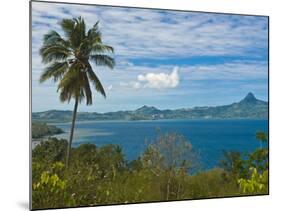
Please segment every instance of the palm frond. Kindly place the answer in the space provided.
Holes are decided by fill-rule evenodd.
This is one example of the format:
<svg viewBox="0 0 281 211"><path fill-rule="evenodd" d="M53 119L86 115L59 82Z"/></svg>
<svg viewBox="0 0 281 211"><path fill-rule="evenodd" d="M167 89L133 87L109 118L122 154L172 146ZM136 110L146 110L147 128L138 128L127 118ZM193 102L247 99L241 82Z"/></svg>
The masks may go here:
<svg viewBox="0 0 281 211"><path fill-rule="evenodd" d="M68 71L64 74L63 78L59 82L57 91L60 91L60 99L62 102L67 101L69 102L73 96L73 98L79 97L80 92L79 87L79 64L76 62L74 62L70 67Z"/></svg>
<svg viewBox="0 0 281 211"><path fill-rule="evenodd" d="M96 42L101 42L101 32L100 32L98 27L99 21L97 21L92 28L88 30L87 35L88 39Z"/></svg>
<svg viewBox="0 0 281 211"><path fill-rule="evenodd" d="M73 64L69 69L69 70L63 77L60 82L58 86L58 91L60 91L60 99L62 102L66 101L70 102L71 98L78 99L80 103L86 96L86 104L88 105L92 104L92 95L90 86L88 78L86 73L82 68L82 64L78 61L76 60Z"/></svg>
<svg viewBox="0 0 281 211"><path fill-rule="evenodd" d="M80 48L79 47L85 38L86 36L85 32L86 30L86 26L84 20L80 17L72 20L75 22L74 26L70 39L72 45L74 49Z"/></svg>
<svg viewBox="0 0 281 211"><path fill-rule="evenodd" d="M73 33L75 25L75 21L71 19L64 19L59 23L64 32L66 37L69 39L70 39Z"/></svg>
<svg viewBox="0 0 281 211"><path fill-rule="evenodd" d="M106 94L104 89L99 79L92 69L93 68L89 65L91 64L88 65L87 74L89 78L92 82L97 92L101 93L106 99Z"/></svg>
<svg viewBox="0 0 281 211"><path fill-rule="evenodd" d="M96 54L94 55L90 55L90 60L94 61L97 66L106 66L112 69L114 68L115 64L115 60L111 57L107 55L103 54Z"/></svg>
<svg viewBox="0 0 281 211"><path fill-rule="evenodd" d="M52 44L48 45L43 45L41 49L40 50L40 54L44 63L47 63L55 61L61 61L66 59L70 56L72 55L70 50L64 46L63 45L55 44Z"/></svg>
<svg viewBox="0 0 281 211"><path fill-rule="evenodd" d="M100 43L96 43L92 46L91 51L92 54L99 53L114 53L114 48L108 45L107 45Z"/></svg>
<svg viewBox="0 0 281 211"><path fill-rule="evenodd" d="M66 62L55 62L46 67L44 71L40 77L40 83L41 83L51 78L53 78L55 82L62 77L63 74L67 71L68 67L68 63Z"/></svg>
<svg viewBox="0 0 281 211"><path fill-rule="evenodd" d="M86 72L83 72L84 83L83 84L83 89L86 96L86 103L87 105L91 105L92 103L92 92L90 86L88 77Z"/></svg>
<svg viewBox="0 0 281 211"><path fill-rule="evenodd" d="M86 26L83 18L81 18L81 16L75 19L76 25L76 29L79 33L80 37L80 40L82 40L86 37L85 32L86 34Z"/></svg>
<svg viewBox="0 0 281 211"><path fill-rule="evenodd" d="M43 40L44 45L52 45L56 44L63 45L65 47L69 47L69 42L63 39L59 34L59 33L53 30L50 31L46 34L44 35Z"/></svg>
<svg viewBox="0 0 281 211"><path fill-rule="evenodd" d="M69 19L63 19L60 24L66 36L70 42L70 46L71 45L73 49L77 49L80 45L82 41L85 37L85 32L86 28L84 20L80 17L79 18Z"/></svg>

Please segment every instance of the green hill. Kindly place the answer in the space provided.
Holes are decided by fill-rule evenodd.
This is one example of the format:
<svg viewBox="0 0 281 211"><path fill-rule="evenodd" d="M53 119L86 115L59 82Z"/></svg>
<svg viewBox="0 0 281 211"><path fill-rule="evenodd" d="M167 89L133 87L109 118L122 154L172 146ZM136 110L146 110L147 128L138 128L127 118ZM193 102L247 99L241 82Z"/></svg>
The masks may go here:
<svg viewBox="0 0 281 211"><path fill-rule="evenodd" d="M102 113L90 112L79 112L77 116L77 121L106 120L146 120L169 119L268 119L268 102L256 99L252 93L248 93L245 98L238 102L227 105L219 106L206 106L202 107L186 108L171 110L167 109L163 110L158 109L152 106L147 106L145 105L135 110L131 111L122 111ZM70 122L72 117L72 112L70 111L48 110L50 111L32 113L32 121L43 122Z"/></svg>
<svg viewBox="0 0 281 211"><path fill-rule="evenodd" d="M45 123L32 123L32 138L39 139L37 138L41 138L45 136L50 136L63 133L64 132L63 130L52 125L48 125Z"/></svg>

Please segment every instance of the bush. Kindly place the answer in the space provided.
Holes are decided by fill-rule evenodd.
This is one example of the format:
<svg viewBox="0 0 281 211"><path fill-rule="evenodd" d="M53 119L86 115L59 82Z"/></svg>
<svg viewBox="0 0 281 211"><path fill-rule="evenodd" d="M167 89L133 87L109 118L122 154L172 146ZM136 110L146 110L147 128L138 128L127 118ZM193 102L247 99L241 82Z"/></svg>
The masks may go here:
<svg viewBox="0 0 281 211"><path fill-rule="evenodd" d="M226 152L221 167L203 171L195 171L199 161L197 154L192 148L191 144L181 135L173 133L158 136L139 158L130 162L126 161L121 147L114 145L106 145L98 148L93 144L83 144L76 148L72 148L72 158L68 169L64 167L67 141L52 138L35 147L32 153L32 185L33 208L52 208L78 206L90 206L106 204L113 204L187 199L206 198L266 193L268 189L268 149L260 149L246 156L233 152ZM249 171L249 168L255 168L255 172Z"/></svg>
<svg viewBox="0 0 281 211"><path fill-rule="evenodd" d="M242 191L246 194L268 194L268 170L267 170L260 174L258 173L257 169L252 167L251 169L250 167L251 175L250 179L246 179L242 178L238 179L238 184L239 184Z"/></svg>

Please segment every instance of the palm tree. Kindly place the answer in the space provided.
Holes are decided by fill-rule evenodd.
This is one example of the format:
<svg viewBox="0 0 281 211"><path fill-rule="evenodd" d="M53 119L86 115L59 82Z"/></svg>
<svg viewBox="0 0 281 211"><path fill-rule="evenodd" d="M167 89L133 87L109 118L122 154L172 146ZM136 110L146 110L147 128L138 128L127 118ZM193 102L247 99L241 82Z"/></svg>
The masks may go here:
<svg viewBox="0 0 281 211"><path fill-rule="evenodd" d="M58 82L58 87L57 92L59 92L61 101L70 103L71 98L75 100L72 118L72 122L66 158L66 166L68 167L70 158L70 154L73 137L78 104L82 102L85 98L87 106L92 104L92 94L90 82L94 85L96 91L105 97L106 97L105 91L99 79L93 70L90 61L94 62L95 66L105 66L113 69L115 63L114 59L110 56L114 53L114 49L110 46L103 44L100 32L98 26L99 21L95 23L92 28L86 31L86 25L83 18L79 17L72 19L63 19L59 24L63 31L65 36L63 37L57 32L53 30L44 35L43 44L40 50L40 54L42 58L42 62L49 65L44 70L40 78L41 83L49 79L53 79L55 83Z"/></svg>

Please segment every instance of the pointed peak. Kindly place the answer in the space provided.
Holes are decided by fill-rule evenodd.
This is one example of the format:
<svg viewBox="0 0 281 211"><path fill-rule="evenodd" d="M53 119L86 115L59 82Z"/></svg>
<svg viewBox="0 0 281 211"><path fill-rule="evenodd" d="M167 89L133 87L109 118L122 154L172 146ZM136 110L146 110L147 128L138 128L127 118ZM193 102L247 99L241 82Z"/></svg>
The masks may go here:
<svg viewBox="0 0 281 211"><path fill-rule="evenodd" d="M149 106L145 105L137 109L137 111L152 110L155 111L155 110L159 110L153 106Z"/></svg>
<svg viewBox="0 0 281 211"><path fill-rule="evenodd" d="M144 105L140 107L136 110L140 110L150 108L146 105Z"/></svg>
<svg viewBox="0 0 281 211"><path fill-rule="evenodd" d="M140 107L141 108L152 108L154 106L142 105L144 106Z"/></svg>
<svg viewBox="0 0 281 211"><path fill-rule="evenodd" d="M242 101L239 102L246 102L248 103L251 102L249 103L253 102L257 101L257 100L253 93L251 92L249 92Z"/></svg>
<svg viewBox="0 0 281 211"><path fill-rule="evenodd" d="M244 99L256 99L256 98L252 92L249 92Z"/></svg>

